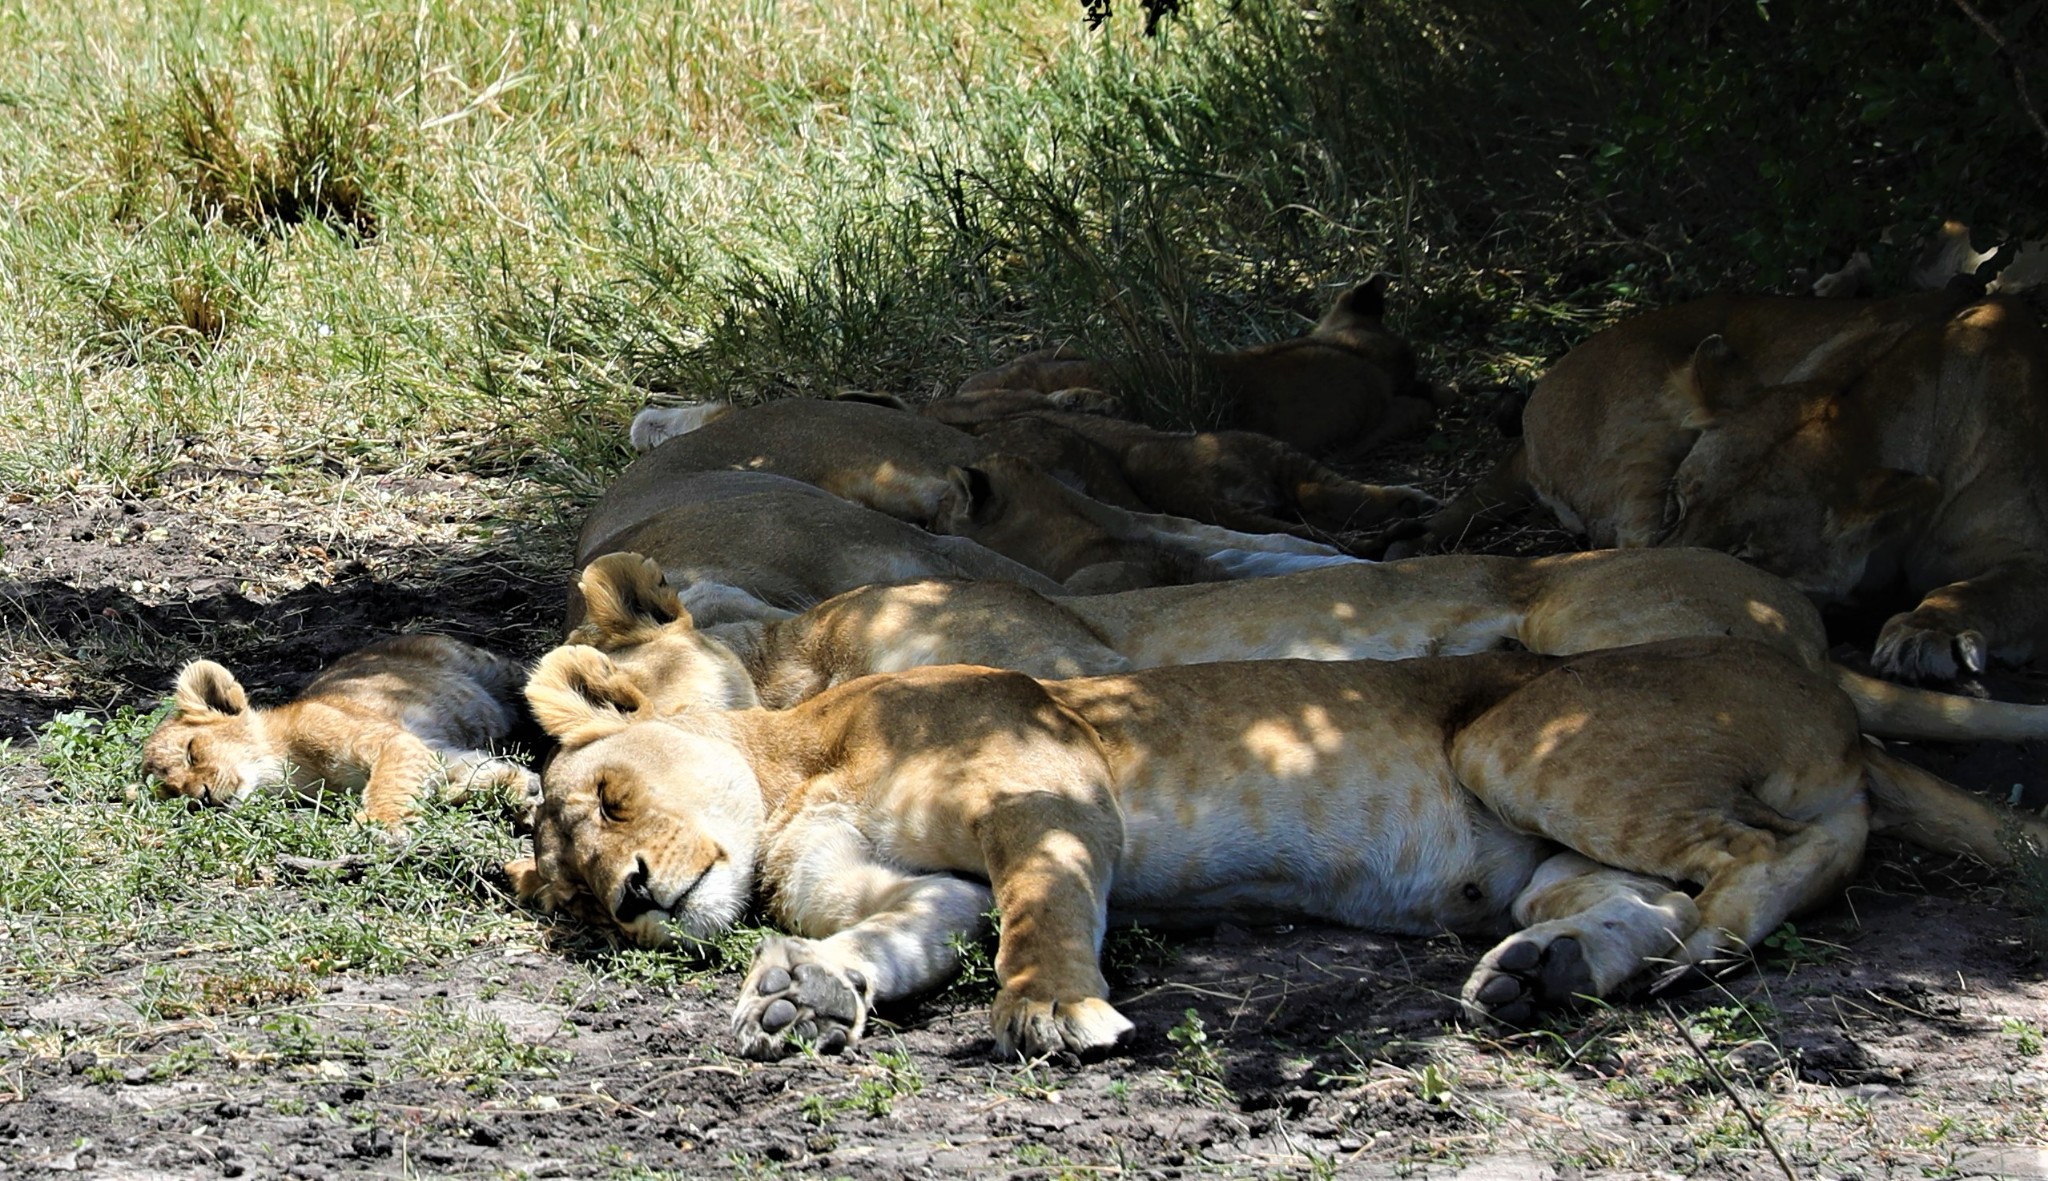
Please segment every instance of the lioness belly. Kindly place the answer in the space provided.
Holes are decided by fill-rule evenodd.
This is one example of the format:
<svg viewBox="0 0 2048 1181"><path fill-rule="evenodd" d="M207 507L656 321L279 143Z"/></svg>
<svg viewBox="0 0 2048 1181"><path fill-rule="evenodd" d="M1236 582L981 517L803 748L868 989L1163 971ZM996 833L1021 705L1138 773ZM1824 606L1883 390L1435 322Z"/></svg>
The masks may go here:
<svg viewBox="0 0 2048 1181"><path fill-rule="evenodd" d="M1394 735L1369 727L1318 726L1312 712L1298 728L1271 722L1249 726L1230 747L1148 757L1144 769L1118 783L1126 836L1111 896L1112 911L1165 925L1188 925L1297 916L1398 933L1485 929L1501 919L1551 847L1545 841L1509 830L1455 781L1439 741L1420 734Z"/></svg>

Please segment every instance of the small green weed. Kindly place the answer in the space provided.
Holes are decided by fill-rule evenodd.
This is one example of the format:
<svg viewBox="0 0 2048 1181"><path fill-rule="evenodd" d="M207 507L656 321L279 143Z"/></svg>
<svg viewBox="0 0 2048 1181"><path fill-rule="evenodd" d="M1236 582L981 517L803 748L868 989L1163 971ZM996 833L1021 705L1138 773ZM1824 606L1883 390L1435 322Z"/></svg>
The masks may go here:
<svg viewBox="0 0 2048 1181"><path fill-rule="evenodd" d="M2029 1057L2041 1055L2048 1038L2041 1029L2020 1018L2005 1018L2001 1024L2002 1032L2014 1038L2014 1049L2017 1054Z"/></svg>
<svg viewBox="0 0 2048 1181"><path fill-rule="evenodd" d="M800 1114L810 1123L822 1127L844 1114L855 1113L878 1119L891 1113L897 1100L921 1093L925 1086L922 1074L912 1057L905 1051L882 1051L875 1054L874 1063L881 1073L863 1078L848 1096L831 1096L821 1093L807 1094L800 1103Z"/></svg>
<svg viewBox="0 0 2048 1181"><path fill-rule="evenodd" d="M1220 1051L1212 1042L1200 1014L1192 1007L1184 1011L1183 1019L1168 1031L1167 1038L1175 1046L1172 1085L1204 1102L1221 1104L1230 1101L1231 1095L1224 1083L1225 1067Z"/></svg>
<svg viewBox="0 0 2048 1181"><path fill-rule="evenodd" d="M1427 1103L1439 1105L1448 1103L1456 1093L1457 1085L1456 1077L1436 1063L1432 1062L1423 1065L1415 1074L1418 1096Z"/></svg>
<svg viewBox="0 0 2048 1181"><path fill-rule="evenodd" d="M1840 945L1801 936L1796 925L1788 921L1763 940L1765 962L1774 967L1789 971L1801 966L1820 965L1831 961L1841 952Z"/></svg>

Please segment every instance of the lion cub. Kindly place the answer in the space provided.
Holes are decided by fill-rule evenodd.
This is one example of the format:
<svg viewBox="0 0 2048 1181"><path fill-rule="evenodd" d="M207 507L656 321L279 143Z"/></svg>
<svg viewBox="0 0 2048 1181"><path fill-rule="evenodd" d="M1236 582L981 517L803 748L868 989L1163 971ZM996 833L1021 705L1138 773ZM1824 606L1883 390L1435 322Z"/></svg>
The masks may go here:
<svg viewBox="0 0 2048 1181"><path fill-rule="evenodd" d="M175 712L143 743L144 770L164 795L181 795L203 804L225 805L272 787L308 796L319 790L361 791L365 802L357 818L398 825L412 815L421 793L436 789L455 799L477 787L499 787L537 796L539 779L523 767L480 748L509 734L516 716L510 702L525 678L518 663L444 636L414 635L385 640L349 654L321 673L297 699L272 710L251 707L243 687L226 668L210 660L195 660L181 669L174 691Z"/></svg>

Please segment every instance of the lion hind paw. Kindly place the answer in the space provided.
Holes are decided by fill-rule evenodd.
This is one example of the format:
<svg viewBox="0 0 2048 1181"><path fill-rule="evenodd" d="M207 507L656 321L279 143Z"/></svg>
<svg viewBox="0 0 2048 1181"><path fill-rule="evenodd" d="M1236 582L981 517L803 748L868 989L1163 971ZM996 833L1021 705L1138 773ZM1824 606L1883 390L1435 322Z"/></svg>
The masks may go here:
<svg viewBox="0 0 2048 1181"><path fill-rule="evenodd" d="M1529 1026L1541 1013L1569 1007L1597 989L1582 943L1574 934L1530 928L1509 937L1483 957L1469 977L1460 995L1467 1018L1476 1023L1494 1022L1514 1027Z"/></svg>

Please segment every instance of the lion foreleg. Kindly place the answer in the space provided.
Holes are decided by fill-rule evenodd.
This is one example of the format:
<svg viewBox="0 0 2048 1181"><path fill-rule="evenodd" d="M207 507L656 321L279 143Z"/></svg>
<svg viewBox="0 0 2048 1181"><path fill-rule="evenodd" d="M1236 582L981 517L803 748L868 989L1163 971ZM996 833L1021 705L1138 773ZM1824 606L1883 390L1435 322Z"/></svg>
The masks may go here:
<svg viewBox="0 0 2048 1181"><path fill-rule="evenodd" d="M439 753L445 767L444 799L459 800L478 790L498 790L528 806L538 801L541 792L540 779L535 773L513 760L479 749L442 749Z"/></svg>
<svg viewBox="0 0 2048 1181"><path fill-rule="evenodd" d="M1569 851L1545 860L1513 903L1512 916L1521 929L1488 952L1468 979L1460 995L1467 1017L1523 1025L1543 1010L1570 1006L1579 998L1609 996L1653 962L1671 962L1699 925L1699 913L1691 898L1666 881L1616 870Z"/></svg>
<svg viewBox="0 0 2048 1181"><path fill-rule="evenodd" d="M1969 579L1936 588L1925 595L1914 610L1891 617L1881 630L1872 661L1879 674L1911 680L1951 680L1963 675L1985 672L1993 657L2019 664L2035 656L2048 631L2048 563L2011 562Z"/></svg>
<svg viewBox="0 0 2048 1181"><path fill-rule="evenodd" d="M983 845L1002 925L996 961L1000 989L991 1010L997 1055L1035 1058L1065 1049L1077 1053L1111 1047L1134 1027L1106 1001L1108 988L1099 966L1099 952L1107 924L1107 903L1115 862L1122 845L1122 825L1113 804L1032 791L1003 800L983 825Z"/></svg>
<svg viewBox="0 0 2048 1181"><path fill-rule="evenodd" d="M791 926L809 937L769 936L759 945L733 1014L732 1025L746 1057L770 1058L794 1040L831 1052L860 1040L873 1003L913 995L942 983L957 970L961 946L981 932L993 897L987 886L946 875L910 875L863 859L855 842L837 842L821 836L780 889L778 907Z"/></svg>
<svg viewBox="0 0 2048 1181"><path fill-rule="evenodd" d="M1310 555L1337 561L1355 561L1333 546L1285 533L1251 533L1202 523L1176 516L1138 513L1131 516L1160 540L1183 543L1204 555L1224 551L1276 554Z"/></svg>
<svg viewBox="0 0 2048 1181"><path fill-rule="evenodd" d="M444 768L441 759L424 741L409 732L399 731L387 739L375 753L364 789L364 806L357 818L388 824L402 824L416 812L416 800L443 782Z"/></svg>

